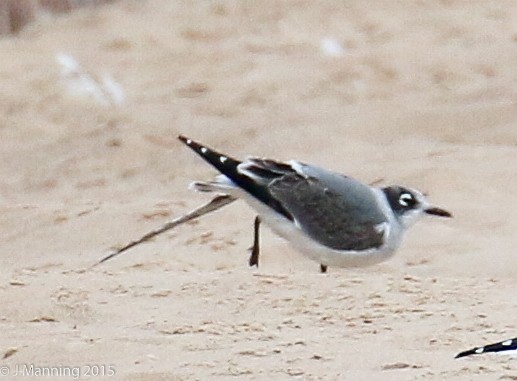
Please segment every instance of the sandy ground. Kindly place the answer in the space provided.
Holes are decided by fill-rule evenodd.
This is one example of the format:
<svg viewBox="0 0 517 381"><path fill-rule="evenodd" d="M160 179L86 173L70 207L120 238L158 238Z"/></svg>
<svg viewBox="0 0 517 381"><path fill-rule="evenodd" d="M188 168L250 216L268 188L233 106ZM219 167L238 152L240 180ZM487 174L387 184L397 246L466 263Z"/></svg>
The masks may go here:
<svg viewBox="0 0 517 381"><path fill-rule="evenodd" d="M517 380L517 363L493 356L452 360L457 352L479 344L516 336L517 237L517 129L517 3L513 1L346 1L203 1L133 0L38 21L15 37L0 40L0 327L1 372L4 366L61 366L112 365L117 375L89 379L152 380ZM210 178L214 172L175 139L180 132L239 157L251 154L285 160L294 158L328 167L368 182L400 183L426 191L431 201L454 212L454 220L425 219L412 228L397 256L387 263L361 270L331 269L327 275L318 274L318 265L304 258L266 228L263 232L261 269L247 268L247 248L251 244L253 212L243 203L236 203L194 224L186 225L95 269L88 268L113 247L123 244L208 200L187 190L190 180ZM71 55L95 78L109 73L126 92L122 106L102 105L90 96L70 93L54 57L60 51ZM28 379L11 375L4 379Z"/></svg>

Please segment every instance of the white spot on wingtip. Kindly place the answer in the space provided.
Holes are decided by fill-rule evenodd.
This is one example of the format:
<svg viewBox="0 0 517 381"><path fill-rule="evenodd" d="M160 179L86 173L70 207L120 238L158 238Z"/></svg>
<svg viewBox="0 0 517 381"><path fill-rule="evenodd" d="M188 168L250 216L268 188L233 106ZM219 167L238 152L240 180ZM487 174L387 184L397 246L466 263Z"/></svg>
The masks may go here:
<svg viewBox="0 0 517 381"><path fill-rule="evenodd" d="M192 144L192 140L191 139L187 139L186 142L187 145L191 145Z"/></svg>
<svg viewBox="0 0 517 381"><path fill-rule="evenodd" d="M480 354L484 352L484 348L482 347L478 348L475 350L476 355L477 354Z"/></svg>
<svg viewBox="0 0 517 381"><path fill-rule="evenodd" d="M513 340L508 340L501 343L503 346L508 346L512 345Z"/></svg>
<svg viewBox="0 0 517 381"><path fill-rule="evenodd" d="M200 149L203 154L206 154L208 151L209 150L205 147L201 147L201 149Z"/></svg>
<svg viewBox="0 0 517 381"><path fill-rule="evenodd" d="M219 156L221 157L219 159L221 163L223 163L227 161L227 157L223 156Z"/></svg>

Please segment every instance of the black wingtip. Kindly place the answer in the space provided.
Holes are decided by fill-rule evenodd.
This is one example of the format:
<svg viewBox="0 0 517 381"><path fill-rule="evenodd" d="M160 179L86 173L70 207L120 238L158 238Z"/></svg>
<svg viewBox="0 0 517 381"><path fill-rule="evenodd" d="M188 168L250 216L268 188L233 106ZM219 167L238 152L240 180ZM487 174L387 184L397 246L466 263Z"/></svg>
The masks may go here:
<svg viewBox="0 0 517 381"><path fill-rule="evenodd" d="M185 136L180 134L179 136L178 134L178 139L181 141L186 145L195 150L198 151L202 148L204 148L205 147L201 144Z"/></svg>
<svg viewBox="0 0 517 381"><path fill-rule="evenodd" d="M484 347L478 347L468 350L458 353L455 357L455 359L464 357L472 355L477 355L482 354L488 352L493 352L493 350L490 350L490 346L486 346Z"/></svg>
<svg viewBox="0 0 517 381"><path fill-rule="evenodd" d="M230 168L230 170L234 169L241 162L227 155L225 155L192 139L180 134L177 138L190 148L192 149L205 160L212 165L217 169L224 174L226 169Z"/></svg>
<svg viewBox="0 0 517 381"><path fill-rule="evenodd" d="M181 134L179 136L178 134L178 139L184 142L185 143L189 140L190 140L189 138Z"/></svg>
<svg viewBox="0 0 517 381"><path fill-rule="evenodd" d="M185 144L189 146L193 143L193 140L185 136L180 134L179 136L178 134L178 139L184 143Z"/></svg>
<svg viewBox="0 0 517 381"><path fill-rule="evenodd" d="M457 358L463 357L471 355L477 355L487 353L492 353L496 352L497 353L512 352L517 351L517 338L513 338L492 344L486 345L482 347L479 347L459 353L456 357Z"/></svg>
<svg viewBox="0 0 517 381"><path fill-rule="evenodd" d="M294 219L290 214L277 200L272 197L267 188L260 184L257 184L255 180L239 172L238 167L242 162L224 154L218 152L183 135L179 135L178 139L184 143L202 158L230 180L236 185L264 203L277 211L292 221Z"/></svg>
<svg viewBox="0 0 517 381"><path fill-rule="evenodd" d="M469 350L467 351L461 352L457 354L454 358L456 359L464 357L471 355L475 353L474 350Z"/></svg>

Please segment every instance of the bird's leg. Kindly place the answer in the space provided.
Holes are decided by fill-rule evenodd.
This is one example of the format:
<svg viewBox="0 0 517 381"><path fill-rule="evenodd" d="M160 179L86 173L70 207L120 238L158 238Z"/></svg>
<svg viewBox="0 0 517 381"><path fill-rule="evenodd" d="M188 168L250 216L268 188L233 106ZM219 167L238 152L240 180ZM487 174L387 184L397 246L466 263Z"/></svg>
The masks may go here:
<svg viewBox="0 0 517 381"><path fill-rule="evenodd" d="M259 230L261 221L260 216L256 216L255 220L254 221L254 238L253 245L251 248L251 254L249 260L249 266L254 266L258 267L259 265L259 250L260 252L259 243Z"/></svg>
<svg viewBox="0 0 517 381"><path fill-rule="evenodd" d="M327 271L328 266L326 265L320 264L320 272L322 273L326 273Z"/></svg>

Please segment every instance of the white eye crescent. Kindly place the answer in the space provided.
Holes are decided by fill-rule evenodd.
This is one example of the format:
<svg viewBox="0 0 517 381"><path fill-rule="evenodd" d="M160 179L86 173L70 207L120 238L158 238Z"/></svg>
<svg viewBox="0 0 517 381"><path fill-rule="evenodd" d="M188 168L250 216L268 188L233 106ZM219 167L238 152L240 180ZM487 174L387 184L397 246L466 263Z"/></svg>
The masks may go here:
<svg viewBox="0 0 517 381"><path fill-rule="evenodd" d="M414 198L411 194L407 193L402 193L399 197L399 204L405 207L409 206L409 203L414 200Z"/></svg>

